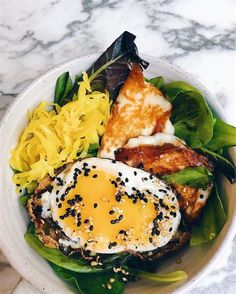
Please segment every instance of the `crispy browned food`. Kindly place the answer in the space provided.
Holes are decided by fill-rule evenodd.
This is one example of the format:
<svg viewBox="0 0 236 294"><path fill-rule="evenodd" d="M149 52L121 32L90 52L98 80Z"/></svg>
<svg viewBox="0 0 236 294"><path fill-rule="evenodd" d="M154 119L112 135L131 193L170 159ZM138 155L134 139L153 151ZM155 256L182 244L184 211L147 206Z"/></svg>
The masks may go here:
<svg viewBox="0 0 236 294"><path fill-rule="evenodd" d="M118 149L115 156L116 160L123 162L131 166L136 167L142 167L145 171L149 171L153 173L161 175L173 173L188 167L203 166L212 171L212 166L207 158L190 149L186 147L182 144L178 146L172 144L166 143L161 146L147 145L140 145L136 147L129 148L125 147Z"/></svg>
<svg viewBox="0 0 236 294"><path fill-rule="evenodd" d="M176 146L168 143L161 146L155 145L140 145L136 147L129 148L127 147L120 148L116 153L116 160L123 162L133 167L137 167L159 175L171 174L187 167L193 167L202 166L212 171L213 167L211 163L207 158L188 148L182 144ZM212 189L212 184L205 190L191 187L184 185L173 184L172 186L178 194L179 201L181 210L188 221L193 221L197 219Z"/></svg>
<svg viewBox="0 0 236 294"><path fill-rule="evenodd" d="M171 127L170 126L169 118L171 110L171 104L166 100L161 92L154 86L144 80L143 74L141 69L138 65L134 65L125 83L122 88L116 101L112 108L112 113L107 126L101 142L101 147L99 151L99 156L106 158L114 158L114 152L120 147L124 146L129 139L141 135L151 135L157 132L164 132L165 128Z"/></svg>

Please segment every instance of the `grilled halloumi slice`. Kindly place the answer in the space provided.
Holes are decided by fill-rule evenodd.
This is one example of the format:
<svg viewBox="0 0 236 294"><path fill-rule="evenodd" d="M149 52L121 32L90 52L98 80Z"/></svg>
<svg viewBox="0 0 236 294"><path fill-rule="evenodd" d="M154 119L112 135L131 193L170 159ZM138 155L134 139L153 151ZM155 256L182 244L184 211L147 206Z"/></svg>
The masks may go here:
<svg viewBox="0 0 236 294"><path fill-rule="evenodd" d="M152 136L142 136L130 139L127 144L116 152L116 160L123 162L131 166L140 168L158 175L170 174L185 169L183 168L202 166L212 171L213 167L209 160L204 156L187 147L183 141L173 135L158 133ZM180 206L186 218L190 221L194 221L199 215L209 196L212 189L212 184L209 185L206 190L196 188L185 185L174 184L172 186L179 196L179 200Z"/></svg>
<svg viewBox="0 0 236 294"><path fill-rule="evenodd" d="M144 80L143 74L141 69L138 65L134 65L125 83L122 88L116 101L113 106L111 116L110 118L101 142L101 147L99 151L99 156L105 158L115 158L114 154L117 149L125 145L130 138L141 136L139 135L148 136L160 132L173 134L174 130L169 118L171 110L171 104L166 100L161 92L154 86Z"/></svg>

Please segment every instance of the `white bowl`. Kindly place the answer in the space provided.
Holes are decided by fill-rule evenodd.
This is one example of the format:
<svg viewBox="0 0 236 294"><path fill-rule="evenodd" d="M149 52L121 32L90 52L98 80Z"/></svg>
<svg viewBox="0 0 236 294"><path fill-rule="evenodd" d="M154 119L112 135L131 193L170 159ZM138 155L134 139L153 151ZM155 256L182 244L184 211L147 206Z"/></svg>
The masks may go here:
<svg viewBox="0 0 236 294"><path fill-rule="evenodd" d="M28 222L28 217L24 208L19 204L14 185L11 180L12 176L12 172L9 166L9 158L10 152L17 143L17 140L27 121L26 116L28 110L32 109L37 106L41 100L53 101L55 83L58 76L65 71L69 71L73 76L81 71L85 71L98 56L97 54L76 58L60 65L45 73L29 86L20 94L7 112L2 121L0 132L1 145L0 150L1 157L0 184L1 189L0 200L0 245L3 252L7 257L12 265L23 277L30 284L38 290L44 293L72 293L67 287L53 272L47 262L32 249L28 245L23 238L26 231ZM131 284L126 289L127 293L152 293L156 292L163 293L183 293L193 287L195 283L214 267L215 262L220 258L224 250L231 241L236 230L236 185L230 185L226 179L222 178L222 185L226 201L228 219L220 235L212 242L202 246L190 247L178 253L178 257L181 257L182 264L175 264L176 256L168 259L160 265L160 272L166 272L179 269L185 270L188 275L188 279L182 282L166 285L159 285L142 280ZM163 76L167 81L174 80L179 80L186 81L202 91L210 106L226 121L227 120L213 95L197 80L193 76L174 66L149 56L141 56L151 63L145 73L146 77ZM232 155L236 158L236 153L233 149Z"/></svg>

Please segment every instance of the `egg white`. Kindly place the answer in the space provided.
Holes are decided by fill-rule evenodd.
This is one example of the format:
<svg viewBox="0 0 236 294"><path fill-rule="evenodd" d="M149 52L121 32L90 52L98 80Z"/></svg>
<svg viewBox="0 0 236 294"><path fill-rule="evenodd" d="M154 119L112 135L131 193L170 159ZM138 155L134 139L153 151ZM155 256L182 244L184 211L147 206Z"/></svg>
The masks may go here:
<svg viewBox="0 0 236 294"><path fill-rule="evenodd" d="M176 232L180 222L181 216L179 209L179 204L176 196L172 190L162 181L149 173L142 170L130 167L127 165L113 160L98 158L87 158L76 163L56 177L59 178L63 181L63 185L59 186L57 184L57 178L52 184L53 188L51 192L45 192L42 196L42 217L52 217L58 224L67 237L65 240L61 238L59 242L62 246L76 248L84 248L86 243L88 247L85 248L93 252L109 254L131 250L137 252L150 251L163 246L169 242L169 241ZM157 200L162 199L168 202L168 205L174 207L173 212L175 212L175 216L170 215L168 211L161 207L159 212L162 211L164 218L168 213L168 218L161 222L160 235L156 239L156 243L148 242L142 245L137 239L137 242L128 242L125 244L119 244L113 248L108 248L107 244L115 240L108 240L101 236L96 240L100 245L99 250L96 246L96 242L88 246L88 240L78 237L72 229L64 224L59 218L57 206L58 200L62 196L73 181L73 177L75 169L82 169L85 162L87 164L87 168L91 168L95 166L97 170L103 171L118 178L118 172L122 173L121 179L129 178L129 182L125 185L125 191L130 194L133 193L132 188L134 187L142 192L149 190L153 198ZM149 223L149 228L153 228L153 223ZM158 191L160 189L169 193L166 193ZM134 220L134 226L136 220Z"/></svg>

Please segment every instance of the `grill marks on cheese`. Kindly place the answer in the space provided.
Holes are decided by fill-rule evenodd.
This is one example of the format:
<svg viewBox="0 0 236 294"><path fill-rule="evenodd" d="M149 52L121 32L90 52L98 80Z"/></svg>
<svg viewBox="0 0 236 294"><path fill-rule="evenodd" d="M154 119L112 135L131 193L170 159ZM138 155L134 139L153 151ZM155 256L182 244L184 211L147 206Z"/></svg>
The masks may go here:
<svg viewBox="0 0 236 294"><path fill-rule="evenodd" d="M172 135L162 134L161 133L148 137L141 137L130 139L126 146L119 149L116 153L116 159L133 167L137 167L155 174L162 175L174 173L189 167L203 166L212 171L213 167L207 158L190 149L185 145L176 137ZM185 185L173 184L172 186L179 195L179 199L180 207L184 213L185 217L190 221L195 220L199 215L203 206L205 205L206 201L209 196L212 189L211 183L206 190L199 189Z"/></svg>
<svg viewBox="0 0 236 294"><path fill-rule="evenodd" d="M99 153L99 157L110 158L114 158L114 152L120 147L124 146L130 138L142 135L148 136L157 132L164 132L171 124L169 120L171 109L171 104L165 99L163 95L156 87L149 83L145 82L141 68L137 65L133 65L131 72L120 92L116 102L113 106L111 116L102 139L101 146Z"/></svg>

